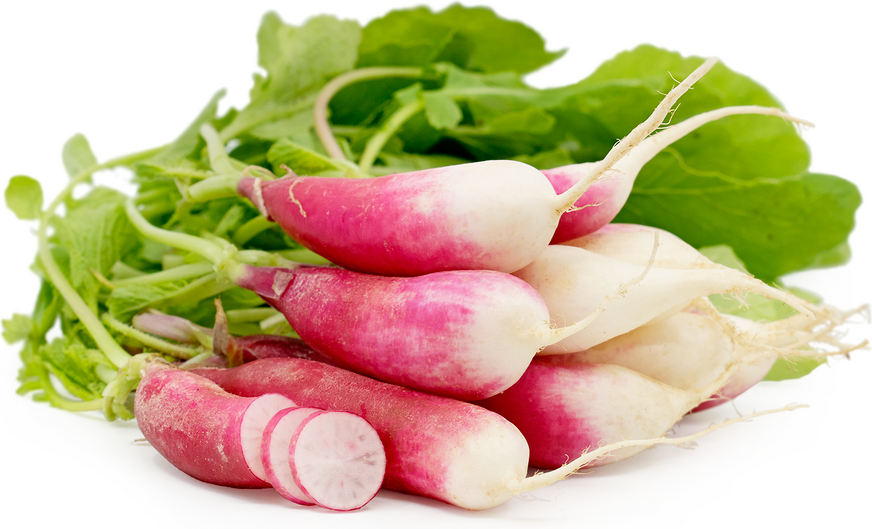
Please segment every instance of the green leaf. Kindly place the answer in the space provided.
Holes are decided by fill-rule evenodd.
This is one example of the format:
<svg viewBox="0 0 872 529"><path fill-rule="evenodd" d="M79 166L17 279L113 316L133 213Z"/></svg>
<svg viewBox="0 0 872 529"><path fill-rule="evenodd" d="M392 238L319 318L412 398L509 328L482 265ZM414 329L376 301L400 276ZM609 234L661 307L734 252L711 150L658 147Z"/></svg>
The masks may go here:
<svg viewBox="0 0 872 529"><path fill-rule="evenodd" d="M764 379L768 381L778 381L802 378L810 373L818 367L826 363L826 359L807 358L803 358L791 361L779 358Z"/></svg>
<svg viewBox="0 0 872 529"><path fill-rule="evenodd" d="M186 286L187 282L175 281L170 283L158 284L132 284L119 287L113 290L106 302L107 307L111 316L124 323L129 322L133 316L144 310L157 304L161 301L170 297Z"/></svg>
<svg viewBox="0 0 872 529"><path fill-rule="evenodd" d="M437 91L428 91L423 93L423 98L426 116L430 124L437 129L453 129L458 125L463 116L462 111L456 102L450 97Z"/></svg>
<svg viewBox="0 0 872 529"><path fill-rule="evenodd" d="M680 161L674 152L671 159L654 160L650 179L638 183L630 198L615 221L650 225L670 231L695 247L726 244L732 247L755 277L770 282L789 272L801 270L816 264L818 254L843 245L854 225L854 214L861 201L859 192L854 184L834 176L815 174L804 174L799 177L732 182L702 174L676 181L672 169L679 170ZM658 178L672 181L662 186L651 187Z"/></svg>
<svg viewBox="0 0 872 529"><path fill-rule="evenodd" d="M67 141L64 146L62 152L63 163L67 172L70 177L76 177L97 164L97 160L91 149L89 143L83 134L76 134Z"/></svg>
<svg viewBox="0 0 872 529"><path fill-rule="evenodd" d="M282 139L273 144L267 154L267 158L274 171L279 174L281 165L286 165L299 175L316 175L331 171L345 171L330 158L287 139Z"/></svg>
<svg viewBox="0 0 872 529"><path fill-rule="evenodd" d="M33 332L34 326L33 320L28 316L20 314L13 314L12 318L2 320L2 324L3 330L2 334L3 338L9 345L29 338Z"/></svg>
<svg viewBox="0 0 872 529"><path fill-rule="evenodd" d="M114 367L100 350L86 347L81 343L58 338L38 349L38 355L52 374L56 376L67 390L75 396L83 400L91 400L100 398L102 392L106 385L96 374L97 365L101 365L113 369Z"/></svg>
<svg viewBox="0 0 872 529"><path fill-rule="evenodd" d="M490 72L511 71L526 73L537 69L559 58L564 52L546 52L543 39L532 29L522 23L503 19L487 7L467 7L455 4L436 14L424 7L393 11L369 23L364 29L360 49L359 66L387 65L424 66L432 62L447 61L467 70Z"/></svg>
<svg viewBox="0 0 872 529"><path fill-rule="evenodd" d="M128 219L124 207L127 197L119 192L107 188L97 187L83 199L69 203L67 217L54 217L51 222L55 228L58 241L70 256L70 280L74 287L80 287L93 282L92 269L104 275L108 274L113 264L138 244L140 236Z"/></svg>
<svg viewBox="0 0 872 529"><path fill-rule="evenodd" d="M41 186L37 180L27 176L19 175L11 178L5 191L5 199L7 207L21 220L33 220L38 218L41 214L43 199L43 192Z"/></svg>

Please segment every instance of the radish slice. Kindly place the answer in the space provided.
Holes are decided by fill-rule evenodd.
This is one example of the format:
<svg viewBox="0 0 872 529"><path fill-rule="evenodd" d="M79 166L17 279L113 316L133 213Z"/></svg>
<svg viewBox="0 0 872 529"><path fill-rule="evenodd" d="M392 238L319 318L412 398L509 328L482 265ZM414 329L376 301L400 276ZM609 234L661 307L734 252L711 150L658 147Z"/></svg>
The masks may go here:
<svg viewBox="0 0 872 529"><path fill-rule="evenodd" d="M264 430L261 455L267 481L285 498L300 505L314 505L312 498L298 487L292 475L289 458L289 448L301 423L310 416L321 411L314 408L297 407L279 411L269 422Z"/></svg>
<svg viewBox="0 0 872 529"><path fill-rule="evenodd" d="M326 508L343 511L359 509L370 501L381 487L385 475L386 459L384 447L375 430L366 420L357 415L345 412L321 412L308 416L297 430L290 450L290 466L297 485L319 505Z"/></svg>
<svg viewBox="0 0 872 529"><path fill-rule="evenodd" d="M272 417L281 410L297 406L293 401L281 395L275 394L266 394L254 401L247 409L242 419L240 430L240 438L244 459L252 473L261 480L268 481L261 457L261 447L264 430Z"/></svg>

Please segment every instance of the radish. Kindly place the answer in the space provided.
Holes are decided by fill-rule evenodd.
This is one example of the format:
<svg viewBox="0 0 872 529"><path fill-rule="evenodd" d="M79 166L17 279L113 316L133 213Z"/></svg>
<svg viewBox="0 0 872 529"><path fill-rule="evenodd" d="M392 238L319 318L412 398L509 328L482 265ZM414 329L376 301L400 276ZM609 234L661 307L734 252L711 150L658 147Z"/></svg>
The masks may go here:
<svg viewBox="0 0 872 529"><path fill-rule="evenodd" d="M593 233L612 221L626 202L632 190L634 182L642 168L656 155L672 144L703 125L727 116L746 114L771 115L806 126L813 126L809 122L790 116L776 108L753 106L735 106L722 108L693 116L673 126L668 127L642 141L637 147L613 165L615 176L594 182L575 203L575 209L567 212L561 217L550 244L557 244ZM554 168L542 171L557 193L563 193L580 181L584 180L596 164L589 162Z"/></svg>
<svg viewBox="0 0 872 529"><path fill-rule="evenodd" d="M737 270L726 269L677 270L661 268L651 268L645 280L639 283L632 291L610 303L606 310L583 329L556 344L544 348L547 355L585 350L638 327L658 317L678 312L695 298L710 294L752 292L783 301L800 312L810 317L820 310L788 293L778 290ZM640 275L643 270L641 266L626 263L575 247L562 245L550 245L534 262L514 274L528 283L541 294L555 323L576 322L592 313L606 296L621 286L626 279Z"/></svg>
<svg viewBox="0 0 872 529"><path fill-rule="evenodd" d="M277 180L264 181L251 177L242 177L236 191L250 199L267 218L275 221L295 240L339 266L358 271L391 276L413 276L445 270L478 269L513 272L530 263L551 241L561 215L569 210L590 185L611 170L616 163L659 127L679 97L684 93L715 64L716 59L709 59L669 93L649 118L613 147L605 159L593 165L584 177L559 196L540 170L516 161L488 161L366 179L287 176Z"/></svg>
<svg viewBox="0 0 872 529"><path fill-rule="evenodd" d="M148 442L175 467L196 479L213 484L241 488L269 488L261 457L261 440L263 431L271 417L280 410L294 405L294 401L277 394L265 394L261 396L245 398L229 394L213 383L192 373L180 370L158 360L144 363L140 371L141 379L135 397L135 415L141 431Z"/></svg>
<svg viewBox="0 0 872 529"><path fill-rule="evenodd" d="M524 281L505 273L482 270L445 271L414 277L383 277L334 268L290 264L293 268L254 266L238 261L249 254L196 237L157 228L146 221L130 200L126 206L128 218L143 235L167 245L193 252L212 262L220 273L237 285L259 294L266 302L284 314L293 329L311 347L343 367L396 384L463 400L476 400L499 393L516 382L539 350L589 326L611 301L610 293L601 297L600 306L566 327L552 328L548 308L540 295Z"/></svg>
<svg viewBox="0 0 872 529"><path fill-rule="evenodd" d="M226 390L239 395L251 397L274 392L281 393L304 406L355 413L366 419L377 431L384 445L387 461L383 488L429 497L464 508L477 510L495 507L517 495L537 489L565 478L610 450L631 446L650 446L656 444L683 444L691 438L624 441L588 453L556 471L527 478L529 446L517 428L501 416L475 405L384 383L331 366L300 359L266 359L231 369L199 369L195 372L214 381Z"/></svg>
<svg viewBox="0 0 872 529"><path fill-rule="evenodd" d="M614 223L606 225L585 236L567 241L561 244L577 247L627 263L643 266L647 266L653 234L658 234L659 246L656 259L653 266L659 268L682 269L713 268L729 270L729 267L714 263L689 244L668 231L643 225Z"/></svg>
<svg viewBox="0 0 872 529"><path fill-rule="evenodd" d="M563 365L539 359L534 360L522 378L512 387L500 394L474 403L500 414L520 429L530 446L530 465L538 468L553 469L597 447L627 439L661 437L685 415L722 387L744 362L753 360L749 357L740 362L734 362L713 381L705 386L691 390L683 390L664 384L621 366L605 364L585 364ZM645 447L630 447L614 451L589 466L597 466L625 459L642 451Z"/></svg>
<svg viewBox="0 0 872 529"><path fill-rule="evenodd" d="M263 464L270 482L283 497L302 505L319 505L330 509L343 511L359 509L371 500L381 487L385 472L386 461L384 448L375 430L364 419L351 413L326 411L300 407L282 410L276 414L265 428L262 447Z"/></svg>
<svg viewBox="0 0 872 529"><path fill-rule="evenodd" d="M663 320L647 324L586 350L568 354L540 356L541 361L556 365L609 364L622 366L679 389L693 390L711 383L734 361L755 354L759 359L741 367L719 392L719 403L737 396L761 380L778 357L822 357L850 352L851 348L835 341L831 332L845 317L833 315L811 321L801 315L770 323L757 323L750 320L718 313L707 298L698 298L685 310ZM838 350L828 353L821 350L808 348L811 342L825 342ZM712 406L714 401L709 401L700 406L707 408Z"/></svg>

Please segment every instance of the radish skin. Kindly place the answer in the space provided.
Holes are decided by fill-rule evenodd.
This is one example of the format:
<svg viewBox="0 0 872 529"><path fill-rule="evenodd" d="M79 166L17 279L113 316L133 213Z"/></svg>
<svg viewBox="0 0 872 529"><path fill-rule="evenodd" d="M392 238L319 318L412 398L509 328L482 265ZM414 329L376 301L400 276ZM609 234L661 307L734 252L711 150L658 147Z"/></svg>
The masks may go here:
<svg viewBox="0 0 872 529"><path fill-rule="evenodd" d="M587 325L586 321L558 329L551 328L548 310L540 295L526 283L508 274L486 271L449 271L411 278L383 277L330 268L300 268L293 270L245 265L237 269L233 279L236 284L260 294L268 303L283 313L295 330L308 345L341 366L391 383L463 400L475 400L499 393L518 380L536 353L544 347Z"/></svg>
<svg viewBox="0 0 872 529"><path fill-rule="evenodd" d="M139 427L148 442L175 467L196 479L213 484L239 488L265 488L270 486L262 466L260 450L262 432L271 417L281 409L294 405L293 401L281 395L267 394L253 398L243 398L226 392L213 383L192 373L175 368L161 362L152 361L145 364L140 371L142 379L136 392L134 409Z"/></svg>
<svg viewBox="0 0 872 529"><path fill-rule="evenodd" d="M703 125L727 116L749 114L774 116L803 125L812 126L809 122L791 116L776 108L756 106L734 106L714 110L693 116L675 125L667 127L648 137L626 156L614 164L613 173L609 178L594 182L574 204L575 208L562 215L550 244L557 244L590 234L605 226L614 219L626 202L632 190L635 179L644 166L656 155L667 147ZM589 162L559 167L542 171L558 194L562 193L586 177L595 164Z"/></svg>
<svg viewBox="0 0 872 529"><path fill-rule="evenodd" d="M713 382L702 388L683 390L667 385L624 367L605 364L582 364L562 365L537 359L533 361L524 376L512 387L500 394L475 403L503 416L519 428L530 446L530 465L537 468L555 469L597 447L627 439L661 438L687 413L696 407L723 386L742 364L734 363ZM645 448L636 446L616 450L588 466L598 466L629 458Z"/></svg>
<svg viewBox="0 0 872 529"><path fill-rule="evenodd" d="M249 177L239 180L236 192L249 198L266 217L277 222L295 240L339 266L362 272L394 276L413 276L440 271L478 269L513 272L530 263L551 241L560 218L592 184L604 175L661 125L678 99L716 63L710 58L670 92L646 121L636 127L580 180L559 196L545 176L533 167L514 161L491 161L412 172L371 179L358 179L287 176L277 180L265 181Z"/></svg>
<svg viewBox="0 0 872 529"><path fill-rule="evenodd" d="M266 359L231 369L201 369L196 372L216 382L227 390L240 395L253 396L273 392L284 394L305 406L350 412L361 416L375 428L384 444L387 460L384 488L429 497L467 509L478 510L496 507L517 495L529 492L564 479L613 450L667 444L681 445L721 427L748 419L735 419L683 438L668 438L622 441L587 453L557 470L527 478L529 446L517 428L501 416L475 405L431 395L376 381L338 368L305 360L287 359ZM778 411L797 409L793 406Z"/></svg>
<svg viewBox="0 0 872 529"><path fill-rule="evenodd" d="M612 301L602 314L583 329L544 349L544 354L559 354L585 350L641 326L657 317L679 312L696 298L711 294L753 292L782 301L810 317L816 309L791 294L781 291L736 270L723 269L676 270L660 268L651 268L645 280L624 296ZM555 323L576 322L590 314L608 294L628 278L642 274L642 268L575 247L552 244L533 263L514 274L535 288L543 298Z"/></svg>

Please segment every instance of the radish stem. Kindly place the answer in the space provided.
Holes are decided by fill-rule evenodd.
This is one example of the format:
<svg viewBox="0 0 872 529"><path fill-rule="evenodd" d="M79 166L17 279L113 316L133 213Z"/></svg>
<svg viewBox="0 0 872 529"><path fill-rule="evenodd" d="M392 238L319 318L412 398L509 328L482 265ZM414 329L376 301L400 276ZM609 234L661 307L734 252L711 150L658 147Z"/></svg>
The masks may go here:
<svg viewBox="0 0 872 529"><path fill-rule="evenodd" d="M419 68L387 67L374 67L354 70L347 72L336 77L329 82L321 89L316 98L313 110L314 114L314 122L316 133L329 156L341 160L348 160L332 133L327 116L329 103L333 96L346 86L359 81L388 77L410 77L415 78L423 75L423 69Z"/></svg>
<svg viewBox="0 0 872 529"><path fill-rule="evenodd" d="M375 135L373 135L367 143L359 161L359 167L364 173L368 173L380 152L389 139L394 135L405 122L424 108L423 102L419 99L415 99L415 101L404 106L392 114Z"/></svg>

